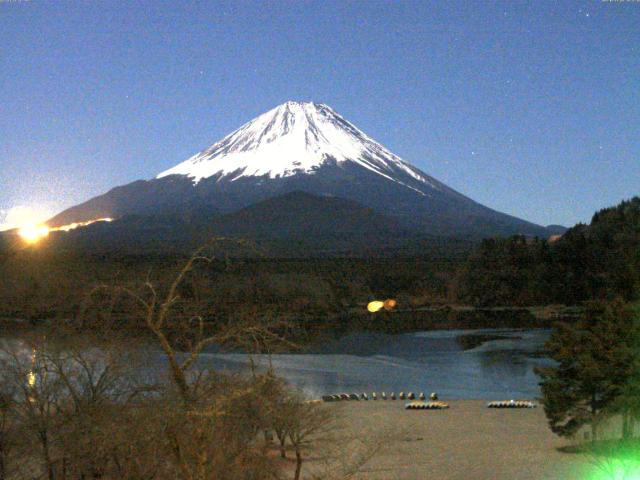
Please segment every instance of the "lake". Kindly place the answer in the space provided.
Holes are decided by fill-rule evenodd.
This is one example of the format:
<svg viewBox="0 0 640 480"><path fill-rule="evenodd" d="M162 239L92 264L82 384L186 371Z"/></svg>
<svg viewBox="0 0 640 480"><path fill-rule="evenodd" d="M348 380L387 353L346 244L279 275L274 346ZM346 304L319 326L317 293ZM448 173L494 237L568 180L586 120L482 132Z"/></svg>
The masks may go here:
<svg viewBox="0 0 640 480"><path fill-rule="evenodd" d="M549 365L550 361L538 355L551 331L547 330L484 329L480 330L443 330L391 335L375 333L361 333L349 335L306 353L272 355L270 360L278 374L313 397L334 393L391 392L437 392L441 398L458 399L507 399L516 398L531 399L539 396L539 379L533 371L536 366ZM234 371L247 369L248 358L245 354L208 352L202 355L199 366ZM253 361L265 368L269 362L269 357L257 355Z"/></svg>
<svg viewBox="0 0 640 480"><path fill-rule="evenodd" d="M353 333L313 348L304 353L264 355L253 355L254 362L262 369L272 363L276 373L301 389L308 395L315 398L328 394L342 393L401 392L437 392L442 399L533 399L539 396L539 379L534 372L534 367L548 365L551 361L539 354L550 334L550 330L483 329L479 330L442 330L397 334L369 333ZM212 349L202 353L198 363L199 368L235 372L248 370L249 357L242 353L221 353ZM151 349L147 364L152 374L165 371L165 359L162 352ZM3 342L13 343L15 339L5 338Z"/></svg>

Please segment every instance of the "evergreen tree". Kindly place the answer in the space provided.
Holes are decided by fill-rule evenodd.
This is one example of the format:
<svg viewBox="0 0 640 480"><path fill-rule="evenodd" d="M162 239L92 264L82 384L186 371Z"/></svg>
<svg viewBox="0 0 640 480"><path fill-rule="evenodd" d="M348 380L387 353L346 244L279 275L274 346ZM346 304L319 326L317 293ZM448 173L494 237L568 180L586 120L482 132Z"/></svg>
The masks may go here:
<svg viewBox="0 0 640 480"><path fill-rule="evenodd" d="M624 395L634 395L634 378L637 374L638 352L636 345L640 336L634 312L621 301L617 300L609 303L595 302L588 304L584 317L574 324L560 323L555 328L547 345L551 357L558 363L555 367L542 368L537 371L543 379L541 383L544 407L552 431L562 436L573 436L582 426L591 425L593 438L597 438L597 425L604 417L622 409Z"/></svg>
<svg viewBox="0 0 640 480"><path fill-rule="evenodd" d="M618 397L613 403L609 409L612 413L621 415L622 419L622 437L627 440L633 436L635 423L640 419L640 316L640 302L630 307L634 320L634 328L629 334L627 342L635 353L631 367L631 372Z"/></svg>

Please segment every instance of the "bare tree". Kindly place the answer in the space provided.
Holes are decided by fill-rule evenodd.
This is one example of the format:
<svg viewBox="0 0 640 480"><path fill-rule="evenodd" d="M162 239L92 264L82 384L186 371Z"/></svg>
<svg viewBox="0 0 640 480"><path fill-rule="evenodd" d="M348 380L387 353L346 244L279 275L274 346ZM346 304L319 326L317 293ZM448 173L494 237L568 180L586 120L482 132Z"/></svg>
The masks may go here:
<svg viewBox="0 0 640 480"><path fill-rule="evenodd" d="M4 379L0 371L0 480L4 480L8 479L10 458L15 441L13 427L12 411L15 393L12 384Z"/></svg>
<svg viewBox="0 0 640 480"><path fill-rule="evenodd" d="M226 377L194 368L202 351L210 345L253 345L257 348L268 347L280 338L269 326L261 325L256 321L224 326L214 330L208 329L202 314L184 316L189 310L186 300L180 295L196 266L210 264L214 258L204 254L208 244L195 252L172 280L164 295L148 279L140 293L125 287L98 286L89 293L88 301L106 293L111 305L116 305L118 296L130 299L142 315L144 326L160 347L167 361L170 381L165 387L162 400L156 407L163 412L162 435L176 469L175 474L184 479L203 480L211 478L264 478L264 474L272 470L272 461L256 449L255 441L257 433L265 427L265 403L261 397L262 383L257 381L255 371L251 381ZM213 239L214 243L225 239ZM244 344L244 338L252 339Z"/></svg>
<svg viewBox="0 0 640 480"><path fill-rule="evenodd" d="M184 264L164 289L148 279L141 287L99 285L91 290L76 322L56 324L55 339L42 335L27 339L1 357L0 371L13 390L0 404L0 480L4 480L11 436L6 436L5 431L17 429L36 450L18 452L21 465L36 465L36 469L19 478L45 477L49 480L83 479L162 480L169 478L184 480L254 480L280 477L284 465L273 455L272 444L260 440L261 432L275 431L281 443L281 453L285 455L287 441L295 454L295 479L300 480L303 462L318 445L329 427L331 415L325 407L307 401L274 375L270 362L266 372L260 372L253 361L253 354L269 354L281 348L296 348L284 338L290 325L262 311L241 311L234 320L223 324L210 322L211 311L197 311L203 304L193 300L192 294L214 297L206 271L194 276L195 268L209 265L214 257L204 255L204 246ZM127 344L126 335L119 334L120 319L127 317L140 318L147 341L150 336L166 358L168 381L155 383L140 382L143 371L133 354L139 346ZM241 349L250 355L251 375L233 375L199 369L198 361L203 350L213 344ZM89 324L90 313L94 314L95 322Z"/></svg>
<svg viewBox="0 0 640 480"><path fill-rule="evenodd" d="M43 358L40 349L46 348L46 344L38 342L32 345L33 351L29 352L18 348L5 350L0 365L6 380L15 388L15 395L12 410L24 431L27 435L35 440L34 444L39 446L39 460L48 480L55 480L54 436L59 424L59 408L64 396L63 385L59 378L51 371L50 367Z"/></svg>
<svg viewBox="0 0 640 480"><path fill-rule="evenodd" d="M232 343L245 345L249 342L240 342L240 338L244 337L260 344L272 344L283 339L272 331L271 326L260 325L255 321L245 324L240 328L236 325L230 325L217 331L207 331L203 315L198 314L184 318L181 311L176 314L177 309L182 311L180 288L198 264L210 264L215 257L206 255L206 251L219 243L232 242L241 246L252 246L249 242L221 237L216 237L201 247L190 257L171 282L165 295L161 295L151 281L147 280L144 284L143 292L137 292L129 288L105 285L100 285L91 290L85 303L85 309L95 295L106 292L111 293L112 305L119 294L133 300L141 310L145 328L153 335L166 357L168 363L171 380L186 403L194 402L193 391L196 385L190 382L190 371L197 361L200 354L206 347L215 344L222 345ZM215 291L208 294L214 295Z"/></svg>
<svg viewBox="0 0 640 480"><path fill-rule="evenodd" d="M138 384L133 375L139 364L135 360L134 350L129 348L119 339L104 341L93 335L75 335L71 338L58 338L55 346L45 350L43 356L52 371L63 385L65 392L65 403L58 408L62 423L58 444L63 463L76 470L79 475L94 478L102 478L109 470L117 449L112 440L113 431L118 428L120 415L128 409L132 401L142 392L152 390L152 386Z"/></svg>
<svg viewBox="0 0 640 480"><path fill-rule="evenodd" d="M294 450L296 462L294 480L299 480L301 473L304 456L303 455L316 444L320 435L325 432L330 423L330 417L322 406L309 402L302 401L293 394L288 403L283 410L288 412L289 421L286 427L287 434Z"/></svg>

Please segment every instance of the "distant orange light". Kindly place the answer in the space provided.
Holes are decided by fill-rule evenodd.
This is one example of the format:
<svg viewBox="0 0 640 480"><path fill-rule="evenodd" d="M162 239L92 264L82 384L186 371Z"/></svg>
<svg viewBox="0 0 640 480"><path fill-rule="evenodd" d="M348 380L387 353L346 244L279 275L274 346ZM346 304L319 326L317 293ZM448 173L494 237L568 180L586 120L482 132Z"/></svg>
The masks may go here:
<svg viewBox="0 0 640 480"><path fill-rule="evenodd" d="M19 229L18 233L25 242L30 244L34 244L38 242L42 239L48 236L50 231L48 227L44 225L28 225Z"/></svg>
<svg viewBox="0 0 640 480"><path fill-rule="evenodd" d="M367 310L372 313L374 313L380 310L384 307L384 302L382 301L371 301L367 306Z"/></svg>
<svg viewBox="0 0 640 480"><path fill-rule="evenodd" d="M36 382L36 376L34 372L30 371L29 373L28 371L27 378L28 386L32 388L35 386Z"/></svg>
<svg viewBox="0 0 640 480"><path fill-rule="evenodd" d="M394 299L388 299L384 301L384 305L383 305L385 310L391 310L396 307L397 303L398 302Z"/></svg>
<svg viewBox="0 0 640 480"><path fill-rule="evenodd" d="M45 238L53 231L62 231L67 232L74 229L92 224L98 222L110 222L114 219L106 217L93 220L81 222L77 222L57 227L52 227L50 228L45 225L28 225L18 229L18 233L25 242L29 244L34 244Z"/></svg>
<svg viewBox="0 0 640 480"><path fill-rule="evenodd" d="M109 222L113 221L113 218L106 217L104 218L100 218L88 221L80 222L75 222L70 224L52 228L51 231L64 231L66 232L74 229L92 224L98 222Z"/></svg>
<svg viewBox="0 0 640 480"><path fill-rule="evenodd" d="M378 300L369 302L367 306L367 310L372 313L378 312L382 309L389 311L393 309L397 306L397 301L394 299L387 299L384 301L380 301Z"/></svg>

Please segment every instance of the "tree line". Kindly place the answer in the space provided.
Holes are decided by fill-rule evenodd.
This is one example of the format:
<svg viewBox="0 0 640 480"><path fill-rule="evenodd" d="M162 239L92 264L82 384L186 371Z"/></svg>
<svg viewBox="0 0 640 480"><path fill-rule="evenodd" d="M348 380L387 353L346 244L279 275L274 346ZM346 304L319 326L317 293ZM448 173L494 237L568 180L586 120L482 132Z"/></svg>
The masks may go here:
<svg viewBox="0 0 640 480"><path fill-rule="evenodd" d="M536 305L555 304L576 305L594 299L611 299L619 297L626 301L632 301L639 297L640 285L640 197L635 197L616 206L601 210L594 215L589 225L579 224L569 230L559 238L550 240L519 236L485 239L463 265L457 275L454 288L456 296L461 302L484 306L495 305Z"/></svg>

